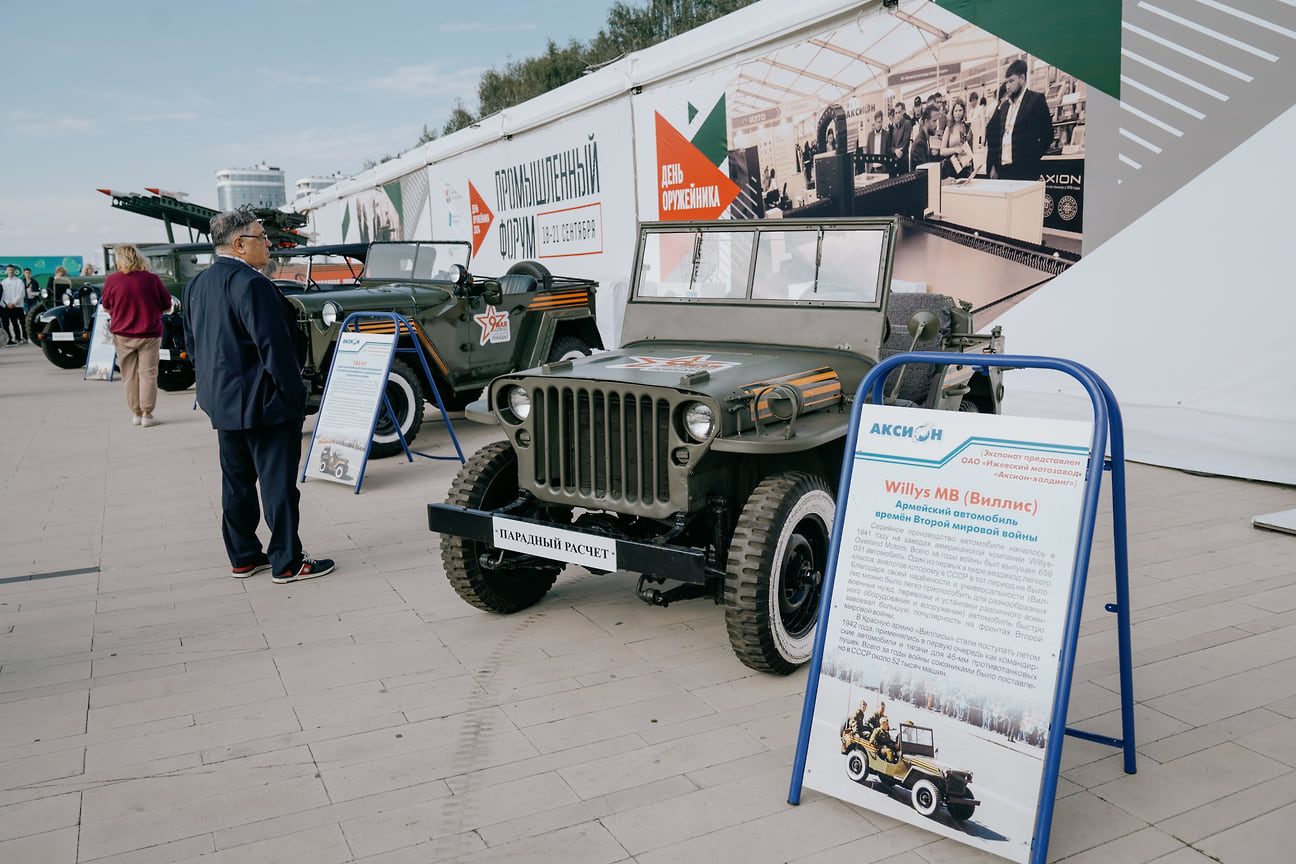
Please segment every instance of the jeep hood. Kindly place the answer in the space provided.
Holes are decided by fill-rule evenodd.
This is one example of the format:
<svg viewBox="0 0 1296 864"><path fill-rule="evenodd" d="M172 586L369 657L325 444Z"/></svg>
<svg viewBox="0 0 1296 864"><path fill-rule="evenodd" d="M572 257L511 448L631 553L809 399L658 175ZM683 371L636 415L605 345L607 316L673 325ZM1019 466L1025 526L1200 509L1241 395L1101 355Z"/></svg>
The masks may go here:
<svg viewBox="0 0 1296 864"><path fill-rule="evenodd" d="M827 368L833 370L841 380L844 393L852 393L872 365L869 360L853 353L820 349L793 349L780 346L775 350L753 345L655 342L641 343L579 359L570 364L551 364L543 374L548 377L673 388L723 399L736 390L774 380L798 376Z"/></svg>
<svg viewBox="0 0 1296 864"><path fill-rule="evenodd" d="M425 309L442 303L451 298L450 292L440 288L421 285L391 284L376 287L320 292L307 292L287 296L286 300L313 317L317 317L326 302L333 302L339 305L345 314L362 311L397 312L408 316L418 309Z"/></svg>

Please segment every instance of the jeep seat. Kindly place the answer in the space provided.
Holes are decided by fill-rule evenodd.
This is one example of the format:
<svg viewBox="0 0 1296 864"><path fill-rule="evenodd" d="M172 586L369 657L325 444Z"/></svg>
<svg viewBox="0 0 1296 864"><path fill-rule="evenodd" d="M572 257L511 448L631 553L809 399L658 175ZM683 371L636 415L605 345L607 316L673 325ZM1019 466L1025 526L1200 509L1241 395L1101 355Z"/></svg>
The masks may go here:
<svg viewBox="0 0 1296 864"><path fill-rule="evenodd" d="M887 309L891 333L879 353L882 360L909 351L913 338L907 327L909 319L915 312L926 310L935 314L939 322L939 331L935 337L917 342L912 349L916 351L939 351L950 337L954 302L949 296L927 293L899 293L891 292ZM907 364L892 371L885 382L884 392L889 398L896 378L902 369L906 370L898 397L903 405L905 400L922 407L927 401L933 382L941 368L932 364Z"/></svg>
<svg viewBox="0 0 1296 864"><path fill-rule="evenodd" d="M533 276L524 274L507 274L498 278L502 294L506 295L528 293L538 290L538 282Z"/></svg>

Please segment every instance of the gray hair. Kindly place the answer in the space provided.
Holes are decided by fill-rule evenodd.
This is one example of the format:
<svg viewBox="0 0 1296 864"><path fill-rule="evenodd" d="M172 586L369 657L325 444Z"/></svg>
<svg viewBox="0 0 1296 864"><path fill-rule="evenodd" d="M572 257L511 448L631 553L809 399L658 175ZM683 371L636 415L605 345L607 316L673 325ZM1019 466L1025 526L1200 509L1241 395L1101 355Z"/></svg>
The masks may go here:
<svg viewBox="0 0 1296 864"><path fill-rule="evenodd" d="M218 249L231 247L236 236L250 225L259 221L253 212L247 210L232 210L222 212L212 218L210 224L210 236L214 247Z"/></svg>

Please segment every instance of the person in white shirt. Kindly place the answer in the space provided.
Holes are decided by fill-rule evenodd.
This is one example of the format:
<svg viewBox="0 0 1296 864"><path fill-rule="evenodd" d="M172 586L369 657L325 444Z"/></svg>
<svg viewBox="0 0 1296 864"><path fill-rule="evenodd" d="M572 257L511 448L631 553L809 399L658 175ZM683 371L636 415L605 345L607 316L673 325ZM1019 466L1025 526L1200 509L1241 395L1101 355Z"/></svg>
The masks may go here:
<svg viewBox="0 0 1296 864"><path fill-rule="evenodd" d="M26 341L25 324L25 317L23 313L23 304L25 292L25 283L17 274L16 268L12 265L6 265L6 276L0 283L0 306L3 312L3 325L9 337L10 344L20 344Z"/></svg>

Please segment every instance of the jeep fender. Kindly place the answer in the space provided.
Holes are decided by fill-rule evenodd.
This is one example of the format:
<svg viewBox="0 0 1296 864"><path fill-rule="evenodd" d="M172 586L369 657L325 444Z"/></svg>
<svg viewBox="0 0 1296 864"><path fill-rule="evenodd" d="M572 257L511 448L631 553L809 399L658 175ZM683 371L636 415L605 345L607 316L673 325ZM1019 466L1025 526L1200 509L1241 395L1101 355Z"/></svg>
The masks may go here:
<svg viewBox="0 0 1296 864"><path fill-rule="evenodd" d="M541 313L534 338L531 342L530 350L520 360L519 368L523 369L539 367L547 361L550 349L554 341L561 336L569 335L579 338L594 349L602 349L604 346L594 319L585 307L574 310L547 312Z"/></svg>
<svg viewBox="0 0 1296 864"><path fill-rule="evenodd" d="M910 769L906 774L901 784L906 788L911 789L919 780L926 779L930 781L935 785L942 796L945 794L945 784L943 775L935 774L921 769L911 764Z"/></svg>
<svg viewBox="0 0 1296 864"><path fill-rule="evenodd" d="M481 397L465 407L465 417L469 420L483 425L498 426L498 420L495 415L490 409L488 396L484 395L490 391L488 386Z"/></svg>

